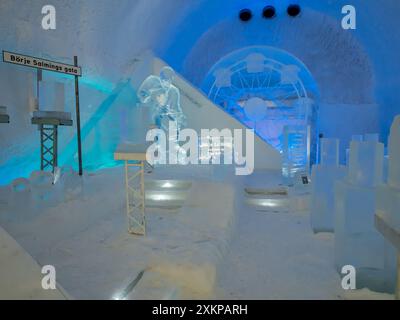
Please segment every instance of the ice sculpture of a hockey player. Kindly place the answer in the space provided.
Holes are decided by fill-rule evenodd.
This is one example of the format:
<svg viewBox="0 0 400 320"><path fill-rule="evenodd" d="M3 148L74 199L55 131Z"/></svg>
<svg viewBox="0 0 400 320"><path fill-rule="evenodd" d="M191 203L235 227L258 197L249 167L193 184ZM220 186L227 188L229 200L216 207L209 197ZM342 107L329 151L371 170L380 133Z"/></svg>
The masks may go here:
<svg viewBox="0 0 400 320"><path fill-rule="evenodd" d="M160 76L156 76L152 75L145 79L138 91L138 96L142 104L144 104L150 108L153 125L166 131L168 130L169 123L172 122L176 125L178 132L186 125L186 118L180 106L180 93L178 88L172 84L175 74L173 69L169 67L164 67L160 72Z"/></svg>

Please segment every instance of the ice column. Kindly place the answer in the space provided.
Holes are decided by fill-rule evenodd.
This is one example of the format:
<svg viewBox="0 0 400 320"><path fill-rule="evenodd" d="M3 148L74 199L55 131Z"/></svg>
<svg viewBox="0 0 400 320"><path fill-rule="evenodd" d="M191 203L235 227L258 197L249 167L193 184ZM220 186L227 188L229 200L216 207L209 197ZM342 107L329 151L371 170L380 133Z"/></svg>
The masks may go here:
<svg viewBox="0 0 400 320"><path fill-rule="evenodd" d="M334 232L334 194L333 190L335 181L343 179L346 173L346 167L339 165L339 139L321 139L321 144L320 148L321 152L321 163L313 166L311 180L312 184L311 201L311 222L312 228L315 233L320 232Z"/></svg>
<svg viewBox="0 0 400 320"><path fill-rule="evenodd" d="M391 268L395 252L386 242L374 227L374 218L376 206L376 195L378 187L382 184L384 148L383 144L372 141L351 141L348 174L346 178L335 183L335 262L339 272L347 265L355 266L357 273L357 289L366 287L374 291L389 292L393 290L388 272Z"/></svg>
<svg viewBox="0 0 400 320"><path fill-rule="evenodd" d="M400 204L400 116L398 115L395 119L392 125L389 139L388 154L388 171L387 184L378 186L376 200L377 201L376 214L385 220L388 224L392 226L400 232L400 210L399 212ZM387 277L386 281L391 285L391 289L394 289L394 284L396 280L395 259L393 252L387 259L386 265L387 271Z"/></svg>
<svg viewBox="0 0 400 320"><path fill-rule="evenodd" d="M389 140L388 179L388 183L379 187L377 193L377 213L396 229L400 231L400 116L397 116L392 124Z"/></svg>
<svg viewBox="0 0 400 320"><path fill-rule="evenodd" d="M310 126L294 125L289 125L284 127L283 140L283 161L282 172L285 182L290 185L293 184L303 175L308 176L309 170L310 148Z"/></svg>
<svg viewBox="0 0 400 320"><path fill-rule="evenodd" d="M364 139L362 135L354 135L351 137L351 141L364 141ZM350 147L346 149L346 165L349 165L350 155Z"/></svg>

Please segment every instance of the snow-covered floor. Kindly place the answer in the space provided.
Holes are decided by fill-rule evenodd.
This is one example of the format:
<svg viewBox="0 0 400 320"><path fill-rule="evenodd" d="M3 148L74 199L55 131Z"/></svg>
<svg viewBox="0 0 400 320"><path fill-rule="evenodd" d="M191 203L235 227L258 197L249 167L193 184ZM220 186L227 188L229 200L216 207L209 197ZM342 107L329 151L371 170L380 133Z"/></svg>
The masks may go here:
<svg viewBox="0 0 400 320"><path fill-rule="evenodd" d="M392 296L373 293L363 290L347 293L340 287L341 280L334 267L333 258L333 236L329 234L313 235L309 221L309 214L304 212L277 213L260 212L244 203L244 187L276 187L281 182L277 172L259 172L249 177L235 177L205 168L179 168L157 169L146 179L176 179L193 181L184 206L177 210L149 208L147 212L148 235L144 237L132 236L126 232L124 177L122 167L102 170L84 177L82 185L82 195L78 195L80 189L79 178L71 177L74 193L68 194L61 188L54 198L61 197L52 205L23 204L16 202L11 210L4 200L9 198L10 190L2 189L0 196L0 223L40 265L55 265L57 272L57 280L71 297L78 299L146 298L289 299L391 299Z"/></svg>

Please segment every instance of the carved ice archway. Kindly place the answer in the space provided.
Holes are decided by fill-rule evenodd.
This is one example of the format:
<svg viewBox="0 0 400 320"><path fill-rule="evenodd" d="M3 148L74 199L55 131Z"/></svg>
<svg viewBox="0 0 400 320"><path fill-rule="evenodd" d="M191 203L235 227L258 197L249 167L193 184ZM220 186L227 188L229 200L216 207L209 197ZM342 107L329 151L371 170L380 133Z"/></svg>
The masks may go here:
<svg viewBox="0 0 400 320"><path fill-rule="evenodd" d="M309 125L311 130L311 159L311 163L315 162L317 134L317 120L319 92L316 84L311 74L305 65L298 59L286 51L266 46L251 46L233 52L220 59L210 70L203 83L202 88L211 100L242 123L251 128L264 140L281 152L283 148L283 128L288 125Z"/></svg>

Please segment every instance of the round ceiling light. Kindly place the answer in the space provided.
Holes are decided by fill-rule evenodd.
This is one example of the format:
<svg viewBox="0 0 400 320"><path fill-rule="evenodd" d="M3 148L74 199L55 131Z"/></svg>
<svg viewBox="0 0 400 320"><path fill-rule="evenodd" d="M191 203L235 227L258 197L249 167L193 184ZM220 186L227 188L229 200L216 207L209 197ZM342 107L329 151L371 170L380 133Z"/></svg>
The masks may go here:
<svg viewBox="0 0 400 320"><path fill-rule="evenodd" d="M295 4L293 4L288 6L287 11L288 15L292 17L296 17L301 13L301 9L299 5Z"/></svg>
<svg viewBox="0 0 400 320"><path fill-rule="evenodd" d="M270 19L276 16L276 11L275 7L271 6L266 6L263 10L263 17L267 19Z"/></svg>
<svg viewBox="0 0 400 320"><path fill-rule="evenodd" d="M239 17L241 21L246 22L250 21L251 20L253 15L251 10L249 9L242 9L239 13Z"/></svg>

